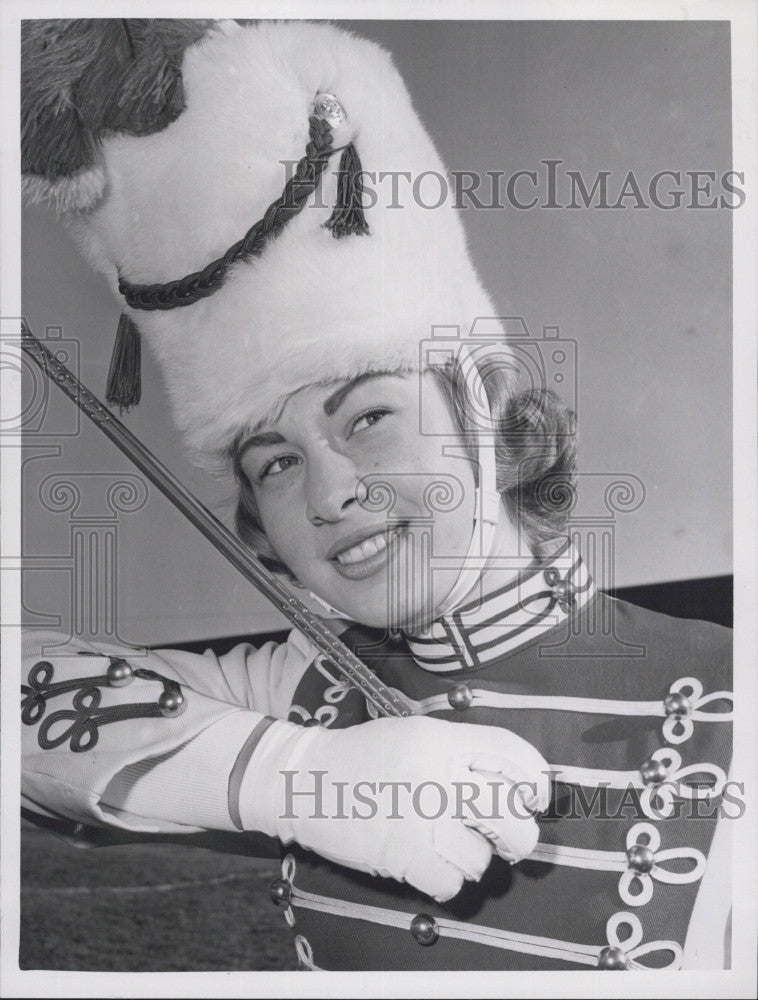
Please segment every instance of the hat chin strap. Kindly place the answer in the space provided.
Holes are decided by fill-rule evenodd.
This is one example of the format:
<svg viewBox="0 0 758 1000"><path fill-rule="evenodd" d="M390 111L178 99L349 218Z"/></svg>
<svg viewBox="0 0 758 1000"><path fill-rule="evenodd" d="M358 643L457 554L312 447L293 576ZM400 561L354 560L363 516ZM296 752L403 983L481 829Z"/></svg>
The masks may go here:
<svg viewBox="0 0 758 1000"><path fill-rule="evenodd" d="M477 451L477 458L479 469L479 484L475 491L474 502L474 522L468 550L462 561L459 574L453 587L435 613L435 619L449 613L469 595L476 585L495 547L497 526L500 520L501 498L496 488L496 468L494 443L487 445L480 442ZM467 345L462 343L458 358L470 396L478 401L479 408L487 407L486 419L491 420L485 389L478 369ZM311 590L310 596L332 615L350 621L356 620L330 605Z"/></svg>
<svg viewBox="0 0 758 1000"><path fill-rule="evenodd" d="M499 522L501 502L500 496L496 489L494 447L478 447L478 458L480 473L480 485L475 492L475 510L473 531L468 551L462 561L460 572L452 589L435 613L435 618L441 617L453 610L469 595L476 585L495 546L496 536L496 528Z"/></svg>
<svg viewBox="0 0 758 1000"><path fill-rule="evenodd" d="M496 469L494 439L488 446L480 440L477 451L479 471L478 486L475 492L474 524L470 543L455 584L436 612L435 618L439 618L450 612L466 598L475 587L495 546L495 533L500 517L501 499L496 487ZM492 419L486 392L480 373L468 344L463 342L459 348L458 360L470 398L476 401L480 426L491 426Z"/></svg>

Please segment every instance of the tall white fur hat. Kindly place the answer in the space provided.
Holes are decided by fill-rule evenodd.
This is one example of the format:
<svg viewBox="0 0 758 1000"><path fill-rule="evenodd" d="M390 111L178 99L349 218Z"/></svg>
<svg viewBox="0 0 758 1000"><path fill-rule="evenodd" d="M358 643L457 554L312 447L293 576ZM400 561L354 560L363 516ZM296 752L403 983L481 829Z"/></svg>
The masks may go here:
<svg viewBox="0 0 758 1000"><path fill-rule="evenodd" d="M263 21L255 24L204 23L199 41L188 35L179 54L183 107L154 129L100 129L91 161L67 176L43 175L37 165L28 171L27 191L55 202L93 266L105 274L123 308L154 351L164 375L177 422L191 448L210 457L226 452L237 436L256 424L291 392L311 383L348 378L369 371L419 367L421 343L436 326L458 327L465 338L476 318L494 313L469 259L462 226L450 198L434 209L412 196L413 180L445 176L445 167L418 117L389 54L376 45L325 23ZM314 116L328 120L333 152L302 209L285 221L257 252L225 266L213 292L187 305L148 309L128 305L121 291L132 289L134 306L141 286L163 285L199 272L225 255L282 195L287 180L307 149ZM362 210L369 232L336 238L331 224L340 198L340 150L356 149L367 178ZM386 177L394 173L411 176L398 197Z"/></svg>

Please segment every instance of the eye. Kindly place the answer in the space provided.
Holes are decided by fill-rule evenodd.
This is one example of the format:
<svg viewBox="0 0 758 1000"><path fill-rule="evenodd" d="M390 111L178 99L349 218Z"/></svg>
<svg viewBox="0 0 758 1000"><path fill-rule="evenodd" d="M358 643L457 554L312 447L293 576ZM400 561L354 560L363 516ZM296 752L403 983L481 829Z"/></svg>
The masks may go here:
<svg viewBox="0 0 758 1000"><path fill-rule="evenodd" d="M350 435L356 432L362 431L376 424L391 411L385 408L374 408L361 414L353 420L350 426Z"/></svg>
<svg viewBox="0 0 758 1000"><path fill-rule="evenodd" d="M275 457L266 463L260 471L258 475L259 482L270 476L280 475L299 463L300 459L296 456L290 455L284 455Z"/></svg>

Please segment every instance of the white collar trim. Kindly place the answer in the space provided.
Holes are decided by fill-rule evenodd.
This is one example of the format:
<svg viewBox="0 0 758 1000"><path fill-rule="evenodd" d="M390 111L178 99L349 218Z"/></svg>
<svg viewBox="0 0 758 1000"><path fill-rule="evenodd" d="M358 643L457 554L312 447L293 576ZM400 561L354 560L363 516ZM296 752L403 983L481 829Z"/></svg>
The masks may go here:
<svg viewBox="0 0 758 1000"><path fill-rule="evenodd" d="M596 587L576 547L568 540L555 554L545 559L536 558L505 585L497 586L502 576L497 569L491 568L482 575L484 594L467 601L435 621L424 631L405 637L415 660L425 669L435 672L449 672L481 667L524 645L565 621L595 595Z"/></svg>

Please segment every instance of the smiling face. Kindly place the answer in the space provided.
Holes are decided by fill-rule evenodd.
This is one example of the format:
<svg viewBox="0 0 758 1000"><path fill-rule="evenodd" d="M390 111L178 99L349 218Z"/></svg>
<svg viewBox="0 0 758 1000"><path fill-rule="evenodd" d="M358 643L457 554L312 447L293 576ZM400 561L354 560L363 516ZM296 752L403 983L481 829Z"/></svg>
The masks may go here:
<svg viewBox="0 0 758 1000"><path fill-rule="evenodd" d="M472 537L475 476L448 403L435 377L423 374L424 426L435 426L436 435L422 435L419 429L420 381L416 374L365 375L335 387L311 386L292 395L276 422L261 428L241 443L238 463L250 482L266 536L280 558L303 585L352 618L367 625L412 628L428 623L453 586ZM430 572L430 556L444 557L445 567Z"/></svg>

